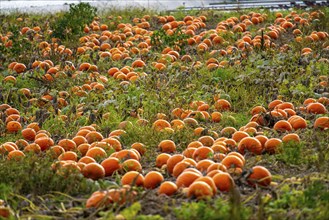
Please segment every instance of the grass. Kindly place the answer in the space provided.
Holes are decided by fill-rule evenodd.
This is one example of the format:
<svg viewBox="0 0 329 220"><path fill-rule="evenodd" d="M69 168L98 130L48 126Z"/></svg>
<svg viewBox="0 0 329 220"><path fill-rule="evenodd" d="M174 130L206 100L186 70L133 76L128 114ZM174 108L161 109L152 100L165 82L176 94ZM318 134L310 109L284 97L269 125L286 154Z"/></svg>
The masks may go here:
<svg viewBox="0 0 329 220"><path fill-rule="evenodd" d="M45 155L41 161L40 157L35 155L28 155L26 159L21 160L19 164L15 161L10 161L10 162L2 160L1 163L1 172L2 180L1 184L10 186L14 186L14 192L20 194L31 194L35 196L43 195L51 191L59 191L65 193L69 193L72 195L77 195L81 193L89 192L95 189L93 185L89 183L90 181L87 180L80 175L67 175L62 176L58 175L54 175L55 171L50 168L53 162L53 158ZM38 175L30 175L35 172ZM17 180L17 175L21 177Z"/></svg>
<svg viewBox="0 0 329 220"><path fill-rule="evenodd" d="M228 198L224 199L222 198L218 198L213 201L206 201L187 203L183 203L181 207L174 210L176 214L177 219L233 219L247 219L251 217L251 208L243 207L240 200L240 192L236 191L232 191Z"/></svg>
<svg viewBox="0 0 329 220"><path fill-rule="evenodd" d="M328 45L328 40L296 43L291 31L283 32L280 39L273 41L277 48L255 49L247 54L239 50L225 56L217 56L218 61L230 61L228 66L210 72L205 65L193 69L194 62L198 60L204 63L212 56L209 52L201 53L184 41L189 37L175 34L169 37L161 30L153 38L158 44L149 54L131 54L131 59L117 61L107 58L100 58L98 52L91 50L81 55L76 54L80 38L86 34L81 31L87 21L80 18L78 30L60 39L56 42L73 50L73 57L53 51L44 58L38 44L43 40L51 42L53 36L46 31L55 28L62 29L68 22L66 11L54 14L16 14L0 15L0 19L5 21L0 30L2 36L12 31L13 47L7 48L0 40L0 103L8 104L19 110L23 127L34 121L39 122L42 129L49 132L55 143L64 138L72 139L82 126L93 124L105 138L124 121L130 122L124 129L126 133L120 136L120 141L124 149L129 149L134 142L142 142L148 151L140 160L145 174L155 168L155 158L160 152L158 145L162 140L169 139L176 143L178 152L182 152L190 142L200 138L193 133L195 126L188 126L173 132L156 132L152 127L158 113L163 113L169 122L176 118L171 114L174 108L190 109L191 101L203 101L210 106L209 112L214 112L214 97L226 98L232 105L231 111L222 112L222 120L218 123L200 119L197 126L205 128L208 134L214 137L225 127L232 126L238 130L249 122L251 117L250 110L259 104L267 108L268 103L277 98L291 102L296 106L296 113L307 120L308 128L294 131L301 137L301 143L285 143L275 155L264 154L255 156L247 153L244 173L256 165L263 165L272 172L272 186L265 188L248 186L243 174L234 176L236 187L229 193L218 193L214 198L200 201L185 196L181 191L173 196L158 196L156 190L133 189L139 192L134 202L89 209L85 208L86 201L94 191L120 187L121 173L95 181L85 178L79 173L65 173L61 175L50 167L56 161L46 152L36 155L29 154L20 161L7 160L7 153L0 153L0 198L12 212L12 218L54 219L96 218L107 219L325 219L329 214L328 175L329 167L328 130L313 129L313 124L317 116L298 110L306 98L328 97L329 88L318 85L322 78L328 77L329 66L325 59L329 59L329 54L323 45ZM86 62L97 65L99 74L107 77L103 91L90 90L80 97L73 92L74 86L82 86L91 81L102 82L100 78L93 78L90 71L81 72L78 77L72 77L75 71L65 70L62 76L51 82L43 79L46 70L30 68L34 61L49 59L62 69L70 61L78 68L81 63ZM155 16L166 16L165 12L159 12L133 8L122 10L98 11L97 16L101 24L107 24L110 32L114 32L120 23L132 23L133 18L141 18L145 15L150 15L150 30L160 30L162 26ZM130 66L135 59L143 59L148 66L133 71L145 72L148 76L139 78L136 82L124 86L117 80L107 74L108 68ZM180 21L187 15L207 17L207 27L215 28L219 22L234 16L238 18L252 10L223 13L216 11L188 11L179 10L170 14ZM158 71L151 64L161 58L161 52L167 45L183 47L180 56L187 54L191 56L192 62L176 62L168 63L165 71ZM310 22L310 26L300 28L306 36L315 30L329 32L329 10L321 7L319 21ZM6 131L6 114L0 110L0 144L23 138L20 132L11 134ZM264 23L248 28L254 38L260 27L267 27L275 21L275 13L267 10L257 9L253 11L269 15ZM221 45L213 45L212 50L226 50L228 45L235 45L242 33L221 33L227 42ZM29 70L21 74L14 73L6 68L12 61L23 62ZM41 26L40 39L34 34L20 35L19 31L24 27ZM282 138L286 133L275 132L271 128L263 126L258 129L269 137ZM62 91L68 92L67 105L60 107L56 101ZM310 47L316 56L301 56L300 52L303 47ZM176 181L165 170L156 168L167 180ZM22 88L30 88L32 96L27 97L20 92ZM16 83L3 80L10 75L16 76ZM280 53L280 47L287 43L291 49ZM56 98L47 102L43 97L49 94ZM143 126L137 122L140 117L149 123ZM110 41L112 48L123 42ZM54 25L62 17L61 27ZM207 29L200 29L195 32L199 34ZM290 11L282 11L285 17ZM300 14L305 11L295 10ZM139 41L133 42L136 47Z"/></svg>
<svg viewBox="0 0 329 220"><path fill-rule="evenodd" d="M328 192L326 180L321 179L327 177L313 177L313 180L307 179L299 179L292 182L284 185L277 190L280 192L280 198L274 201L268 203L268 205L265 209L269 214L272 218L279 218L298 219L309 219L307 218L324 219L329 214L327 209L328 205L326 201L328 198ZM314 210L317 210L318 214L314 215ZM302 191L299 189L303 188Z"/></svg>

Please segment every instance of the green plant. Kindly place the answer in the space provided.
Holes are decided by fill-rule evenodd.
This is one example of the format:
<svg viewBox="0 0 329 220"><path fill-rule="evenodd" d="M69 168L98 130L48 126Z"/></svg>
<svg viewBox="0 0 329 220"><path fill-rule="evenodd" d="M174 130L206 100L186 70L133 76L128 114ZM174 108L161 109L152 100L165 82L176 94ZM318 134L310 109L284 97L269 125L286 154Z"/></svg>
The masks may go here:
<svg viewBox="0 0 329 220"><path fill-rule="evenodd" d="M117 219L122 218L127 219L146 220L160 220L164 219L160 216L158 215L139 215L138 213L141 211L142 207L140 203L139 202L135 202L130 206L123 209L120 213L116 215L111 211L104 211L100 213L103 218L110 219Z"/></svg>
<svg viewBox="0 0 329 220"><path fill-rule="evenodd" d="M213 203L210 201L203 201L187 203L183 203L181 207L175 209L175 213L177 218L182 220L187 219L213 220L218 219L218 220L239 219L248 219L251 213L249 208L243 207L239 205L239 200L235 197L239 196L234 193L230 194L230 202L226 201L221 198L216 199Z"/></svg>
<svg viewBox="0 0 329 220"><path fill-rule="evenodd" d="M171 47L177 46L181 48L182 49L184 49L184 46L188 44L187 43L188 35L184 34L180 28L177 28L173 33L172 35L168 35L164 29L156 30L151 37L151 44L154 45L155 48L159 50L163 50L166 47ZM185 52L183 51L182 51L183 53Z"/></svg>
<svg viewBox="0 0 329 220"><path fill-rule="evenodd" d="M52 25L53 29L53 37L64 39L69 40L67 39L74 40L70 38L75 38L81 35L83 30L84 26L89 24L93 19L96 15L97 10L94 6L93 8L89 3L80 3L76 5L74 4L70 4L70 8L68 12L63 13L60 18L55 21L54 20Z"/></svg>
<svg viewBox="0 0 329 220"><path fill-rule="evenodd" d="M33 49L31 39L21 37L19 33L19 26L15 24L9 24L7 30L13 34L9 35L8 41L12 41L12 46L8 47L5 46L5 44L0 43L0 59L1 63L9 62L13 61L9 58L18 54L21 54L21 58L20 61L23 62L28 62L30 59L29 53L24 53L27 51L33 52L36 49ZM10 56L7 55L10 54Z"/></svg>
<svg viewBox="0 0 329 220"><path fill-rule="evenodd" d="M304 150L305 147L303 143L298 143L291 141L292 142L285 143L280 149L280 154L277 154L276 157L277 159L282 161L288 164L298 165L306 162L303 154Z"/></svg>
<svg viewBox="0 0 329 220"><path fill-rule="evenodd" d="M12 187L4 183L0 183L0 199L7 200L10 195L11 192L12 194L13 189Z"/></svg>
<svg viewBox="0 0 329 220"><path fill-rule="evenodd" d="M85 178L80 174L73 174L65 176L60 175L56 174L56 171L52 170L51 166L53 162L52 158L47 156L41 157L36 155L32 155L28 154L25 158L18 163L17 161L9 161L0 159L0 169L1 183L10 186L14 186L13 193L22 194L27 194L29 193L36 196L39 195L43 195L51 191L59 191L65 193L70 193L71 195L75 195L83 193L88 193L95 189L95 185L91 184L91 182Z"/></svg>
<svg viewBox="0 0 329 220"><path fill-rule="evenodd" d="M292 183L296 185L295 186L287 184L282 185L278 191L280 194L279 198L270 200L265 206L265 211L267 215L274 219L282 218L289 219L311 219L309 218L318 219L325 219L328 214L328 200L329 198L328 187L325 181L318 177L313 177L313 180L307 179L297 180Z"/></svg>

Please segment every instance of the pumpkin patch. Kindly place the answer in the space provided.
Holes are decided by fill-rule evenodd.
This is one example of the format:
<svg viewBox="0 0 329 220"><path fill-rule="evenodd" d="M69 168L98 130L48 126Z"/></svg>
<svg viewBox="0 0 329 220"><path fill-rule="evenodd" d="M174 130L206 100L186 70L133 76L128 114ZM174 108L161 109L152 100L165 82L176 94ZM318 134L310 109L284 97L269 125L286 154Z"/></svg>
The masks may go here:
<svg viewBox="0 0 329 220"><path fill-rule="evenodd" d="M99 12L88 4L81 3L77 6L71 5L69 11L52 14L18 14L0 15L4 23L0 30L0 218L34 218L175 219L218 219L217 212L225 219L311 219L316 213L322 220L327 216L328 196L329 90L328 82L329 64L329 9L324 7L276 11L260 9L224 12L212 10L160 12L136 9ZM68 16L73 14L76 24L69 23Z"/></svg>

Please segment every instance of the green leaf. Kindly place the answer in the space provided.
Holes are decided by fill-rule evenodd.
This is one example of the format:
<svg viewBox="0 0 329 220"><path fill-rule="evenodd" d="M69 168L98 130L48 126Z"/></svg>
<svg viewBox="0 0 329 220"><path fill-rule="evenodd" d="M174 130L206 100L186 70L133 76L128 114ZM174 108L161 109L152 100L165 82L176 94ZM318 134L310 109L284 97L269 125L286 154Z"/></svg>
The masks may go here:
<svg viewBox="0 0 329 220"><path fill-rule="evenodd" d="M141 204L138 202L133 203L130 207L129 207L123 210L121 213L125 218L126 219L135 219L136 216L141 209Z"/></svg>

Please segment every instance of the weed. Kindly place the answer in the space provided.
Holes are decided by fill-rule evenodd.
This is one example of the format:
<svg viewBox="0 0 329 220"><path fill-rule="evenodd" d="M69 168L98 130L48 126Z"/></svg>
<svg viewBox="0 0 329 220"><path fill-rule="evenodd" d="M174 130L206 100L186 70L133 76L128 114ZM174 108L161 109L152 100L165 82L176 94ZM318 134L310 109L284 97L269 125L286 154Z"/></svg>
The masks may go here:
<svg viewBox="0 0 329 220"><path fill-rule="evenodd" d="M90 24L93 19L96 15L97 8L93 7L88 3L80 3L76 5L74 4L70 4L70 8L68 12L63 13L60 18L59 18L51 25L53 28L53 33L52 35L57 38L68 40L70 40L70 42L74 42L79 35L81 35L83 30L84 26Z"/></svg>
<svg viewBox="0 0 329 220"><path fill-rule="evenodd" d="M289 141L291 142L286 143L281 147L280 154L277 154L276 157L277 159L289 164L298 165L305 163L305 158L301 158L303 157L303 152L305 148L304 143L297 143L293 141Z"/></svg>
<svg viewBox="0 0 329 220"><path fill-rule="evenodd" d="M199 220L206 219L216 220L237 219L248 219L251 213L249 209L244 207L240 207L239 204L239 199L238 201L235 193L230 195L230 202L225 201L221 198L219 198L214 201L203 201L187 203L183 203L179 209L175 209L175 212L177 219L201 219Z"/></svg>
<svg viewBox="0 0 329 220"><path fill-rule="evenodd" d="M47 156L42 157L35 155L30 155L28 154L26 158L22 159L19 163L16 161L12 161L0 160L0 171L1 183L10 186L15 186L13 192L18 194L22 194L43 195L49 192L54 191L59 191L65 193L69 193L72 195L77 195L83 193L88 193L95 189L93 184L88 180L84 178L81 174L77 175L68 175L67 177L60 175L55 175L55 171L51 169L52 161L51 157Z"/></svg>
<svg viewBox="0 0 329 220"><path fill-rule="evenodd" d="M318 219L325 219L328 214L328 200L329 196L328 191L328 187L327 183L323 180L315 178L319 180L310 180L306 179L303 181L297 181L296 184L297 188L292 185L283 185L280 189L280 198L270 201L265 208L266 212L274 219L283 217L287 219L307 219L311 218ZM297 187L301 183L306 184L306 188Z"/></svg>
<svg viewBox="0 0 329 220"><path fill-rule="evenodd" d="M151 44L154 45L155 49L157 49L160 51L162 51L165 47L169 47L173 48L176 46L178 46L180 48L184 48L187 43L188 35L184 34L180 28L176 28L178 29L171 35L168 35L164 29L157 30L155 31L154 32L151 38ZM184 54L184 51L182 51L182 54Z"/></svg>

